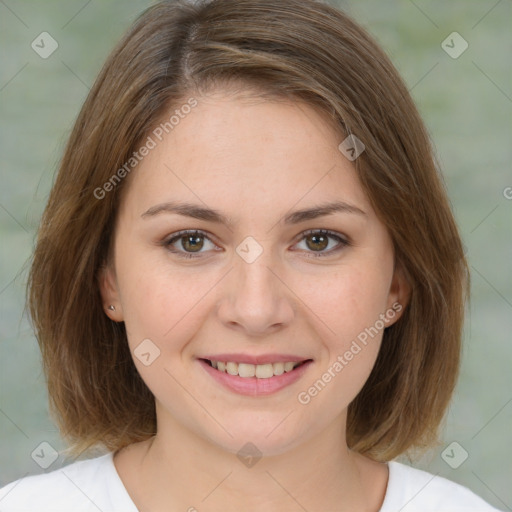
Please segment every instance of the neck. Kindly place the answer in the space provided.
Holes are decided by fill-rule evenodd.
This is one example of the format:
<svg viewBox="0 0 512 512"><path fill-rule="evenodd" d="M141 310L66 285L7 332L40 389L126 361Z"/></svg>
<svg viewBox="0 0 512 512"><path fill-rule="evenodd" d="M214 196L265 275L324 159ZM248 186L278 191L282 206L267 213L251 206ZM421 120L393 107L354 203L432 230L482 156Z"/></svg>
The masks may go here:
<svg viewBox="0 0 512 512"><path fill-rule="evenodd" d="M322 432L299 445L289 447L279 454L260 458L254 446L241 442L240 447L246 445L245 452L234 453L198 435L170 418L166 418L165 428L159 424L158 434L150 440L128 448L132 455L130 463L136 482L127 471L118 470L140 512L164 509L195 511L221 511L226 512L242 510L254 512L264 509L268 511L297 510L378 511L384 497L387 478L387 468L348 450L344 436L345 418L340 418ZM122 453L117 460L122 461Z"/></svg>

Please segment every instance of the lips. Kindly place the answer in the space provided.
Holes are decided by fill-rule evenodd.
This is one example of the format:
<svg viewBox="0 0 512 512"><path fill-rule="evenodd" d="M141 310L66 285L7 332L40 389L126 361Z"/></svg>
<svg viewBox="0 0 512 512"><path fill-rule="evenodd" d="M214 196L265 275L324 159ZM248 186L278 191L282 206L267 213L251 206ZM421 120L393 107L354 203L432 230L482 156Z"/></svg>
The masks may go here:
<svg viewBox="0 0 512 512"><path fill-rule="evenodd" d="M241 354L218 354L198 359L201 365L211 377L232 391L241 394L254 396L271 394L291 384L301 377L313 361L299 356L286 354L270 354L258 356L252 356Z"/></svg>

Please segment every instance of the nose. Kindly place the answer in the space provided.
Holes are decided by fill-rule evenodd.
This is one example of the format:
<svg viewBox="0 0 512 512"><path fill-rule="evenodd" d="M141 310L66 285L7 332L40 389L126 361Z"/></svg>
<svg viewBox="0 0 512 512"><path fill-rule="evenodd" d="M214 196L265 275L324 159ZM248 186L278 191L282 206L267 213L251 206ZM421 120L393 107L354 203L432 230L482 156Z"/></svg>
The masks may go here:
<svg viewBox="0 0 512 512"><path fill-rule="evenodd" d="M294 316L293 294L277 271L272 268L269 260L263 257L265 253L254 262L248 263L241 258L235 262L235 267L227 277L218 309L218 315L223 324L232 329L237 329L247 335L256 336L263 336L271 333L290 324Z"/></svg>

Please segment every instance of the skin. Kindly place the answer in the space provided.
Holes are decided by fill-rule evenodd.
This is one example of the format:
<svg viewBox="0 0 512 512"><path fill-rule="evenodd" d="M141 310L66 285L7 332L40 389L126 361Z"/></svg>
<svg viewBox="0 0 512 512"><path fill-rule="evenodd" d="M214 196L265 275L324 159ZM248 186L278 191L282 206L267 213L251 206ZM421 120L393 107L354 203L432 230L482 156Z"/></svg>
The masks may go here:
<svg viewBox="0 0 512 512"><path fill-rule="evenodd" d="M393 241L369 204L352 163L337 149L343 138L322 114L306 104L264 99L223 88L198 97L198 105L147 155L130 176L117 216L112 258L100 279L105 308L112 303L117 310L105 312L114 321L125 321L131 352L146 338L160 349L160 355L147 367L134 357L136 367L156 398L157 436L115 453L115 467L134 502L141 511L171 510L226 511L244 510L379 511L388 482L388 467L348 450L345 438L347 408L367 380L380 348L382 329L306 406L297 400L298 393L305 391L349 348L353 340L397 302L405 306L410 289L399 271L394 269ZM314 359L302 377L290 386L266 397L243 396L223 388L200 365L197 358L222 351L252 354L283 353ZM141 217L150 207L171 201L185 201L220 211L233 222L228 226L167 212ZM283 219L289 212L340 199L365 211L365 215L339 212L285 226ZM201 238L200 258L182 259L162 243L178 231L204 230L210 238ZM334 252L340 241L331 237L327 248L303 232L312 229L329 229L350 240L350 244ZM264 251L253 263L247 263L235 250L248 235L254 238ZM246 467L235 454L249 441L264 455L253 467ZM191 249L179 240L172 246L182 254ZM399 312L387 325L399 320Z"/></svg>

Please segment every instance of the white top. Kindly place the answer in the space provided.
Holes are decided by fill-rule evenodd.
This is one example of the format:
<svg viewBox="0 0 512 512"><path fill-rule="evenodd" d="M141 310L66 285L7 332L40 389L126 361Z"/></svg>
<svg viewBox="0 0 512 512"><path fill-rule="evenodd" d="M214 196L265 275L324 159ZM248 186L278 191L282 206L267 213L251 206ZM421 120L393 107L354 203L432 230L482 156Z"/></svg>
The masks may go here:
<svg viewBox="0 0 512 512"><path fill-rule="evenodd" d="M113 452L99 457L77 462L45 474L30 476L20 479L0 489L0 512L138 512L118 474L113 461ZM448 480L391 460L388 464L389 470L389 478L384 502L379 512L499 512L467 488Z"/></svg>

